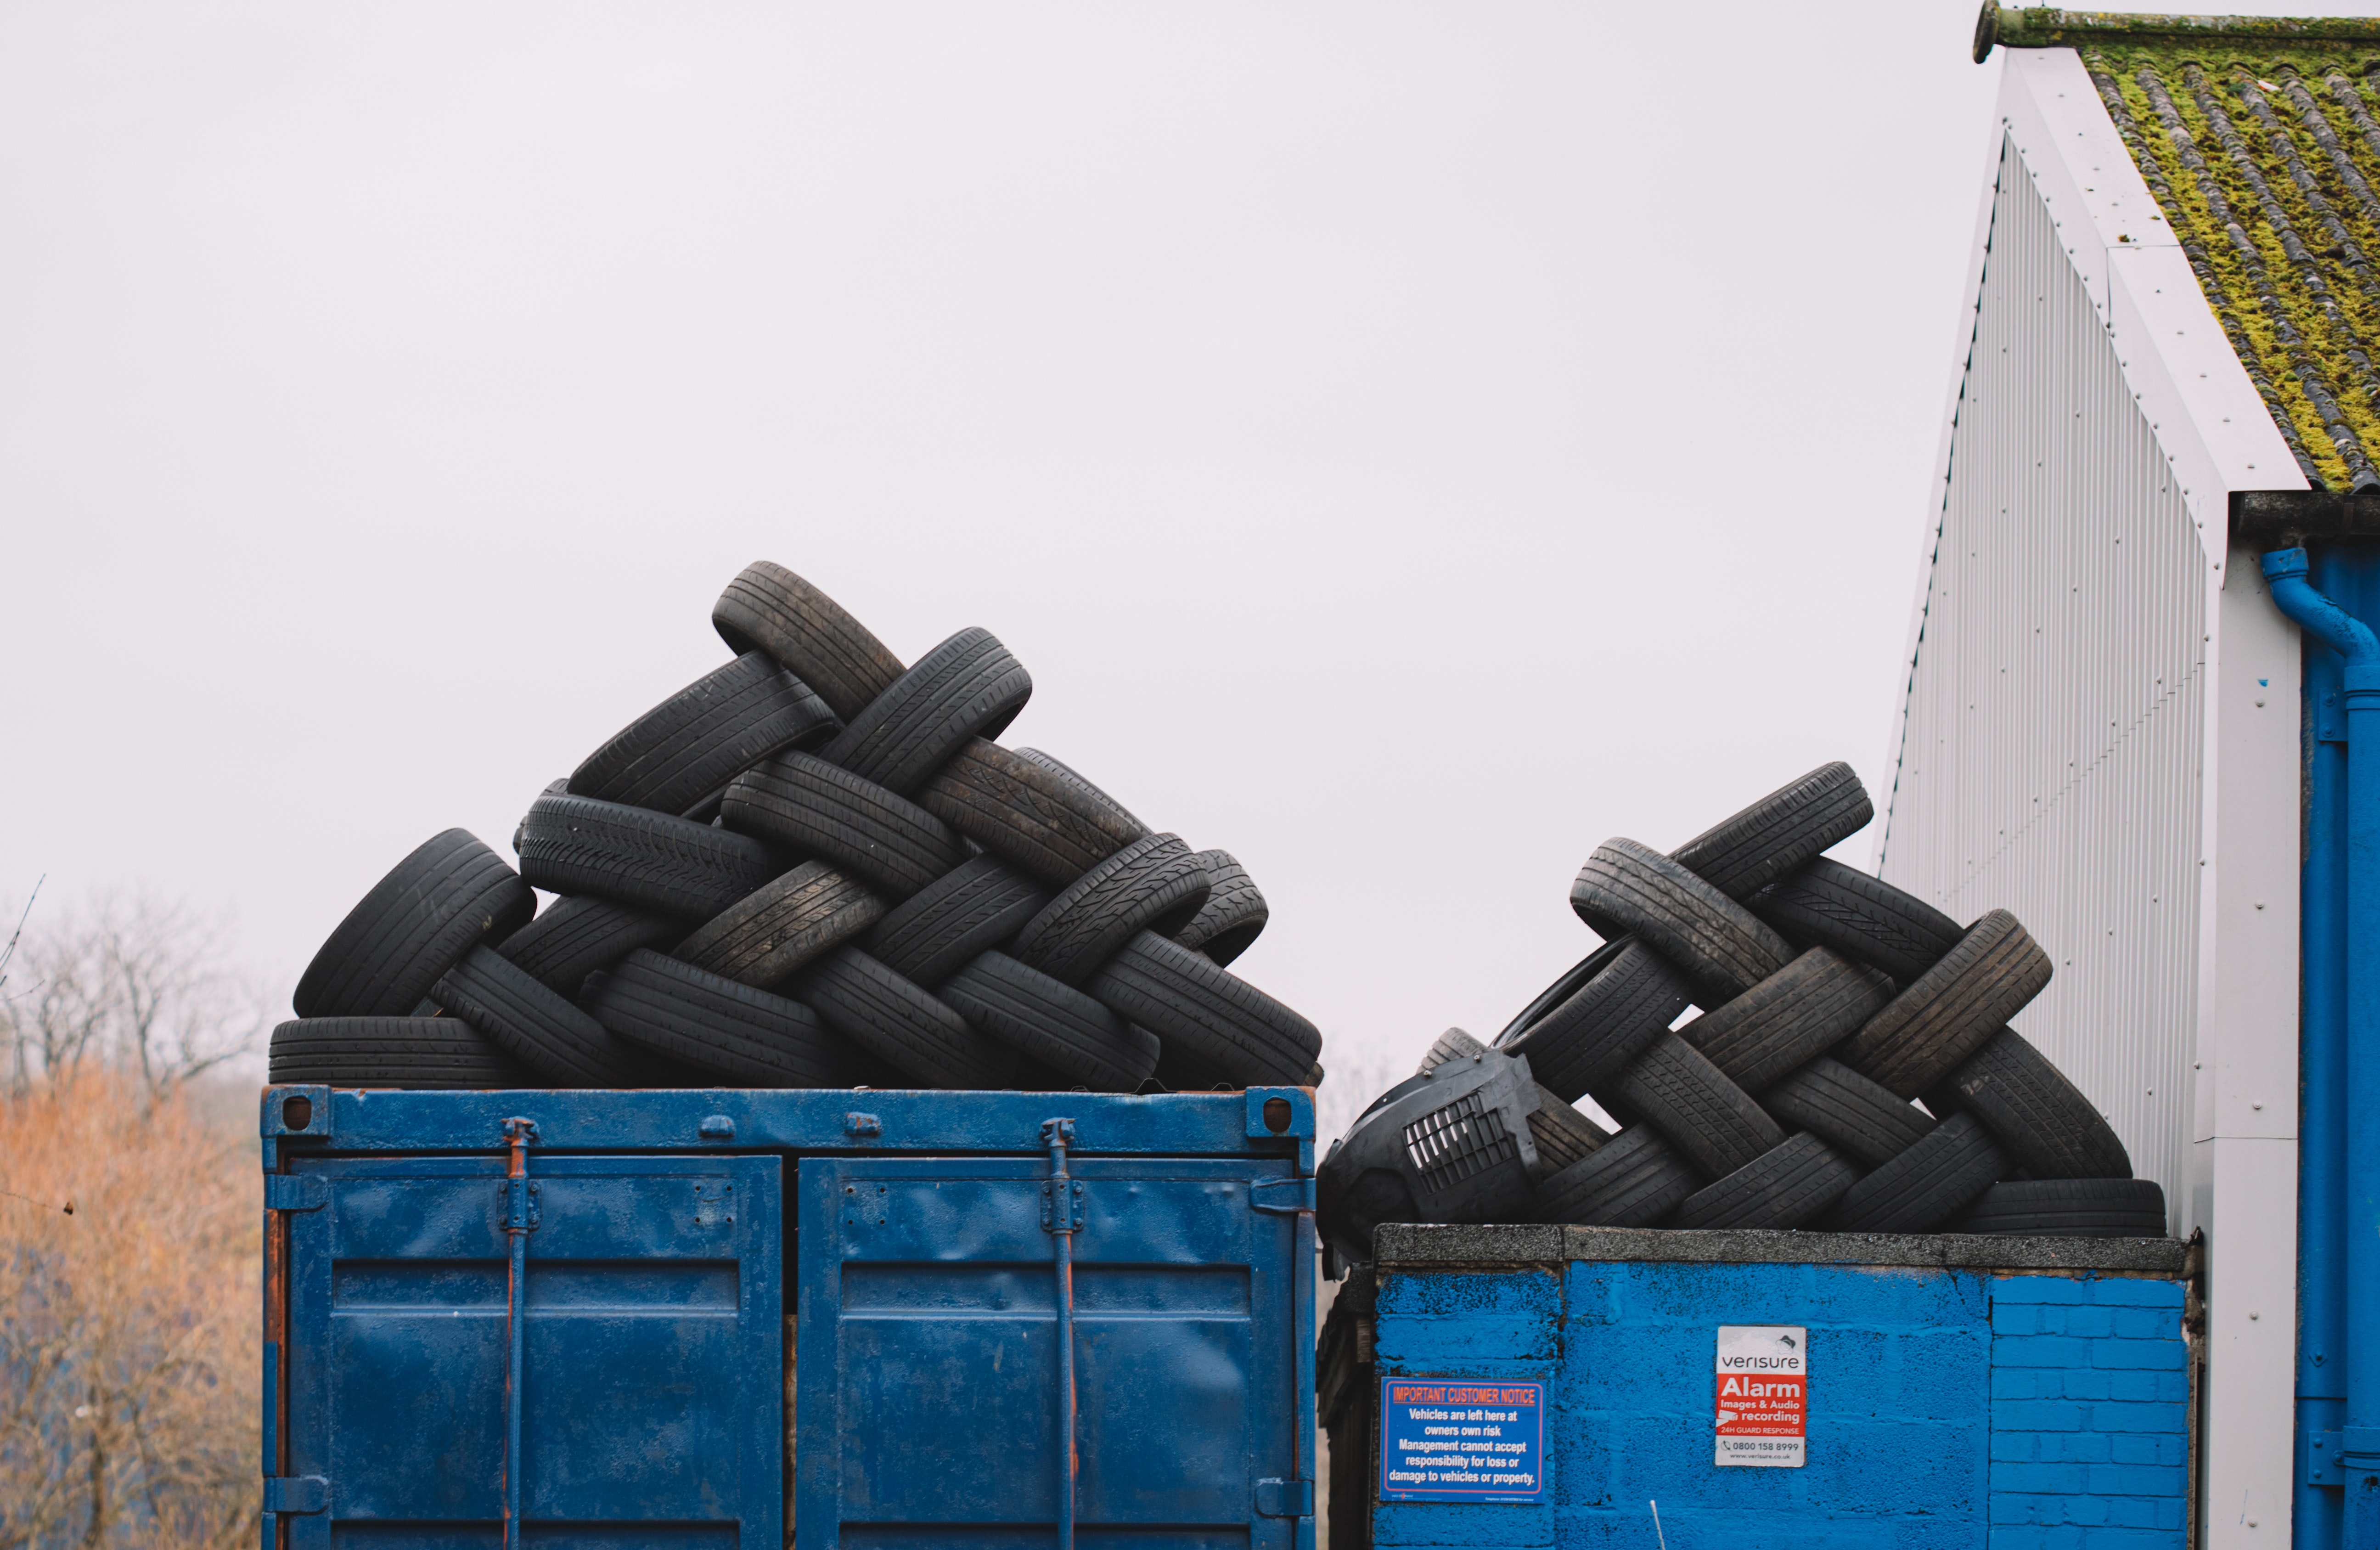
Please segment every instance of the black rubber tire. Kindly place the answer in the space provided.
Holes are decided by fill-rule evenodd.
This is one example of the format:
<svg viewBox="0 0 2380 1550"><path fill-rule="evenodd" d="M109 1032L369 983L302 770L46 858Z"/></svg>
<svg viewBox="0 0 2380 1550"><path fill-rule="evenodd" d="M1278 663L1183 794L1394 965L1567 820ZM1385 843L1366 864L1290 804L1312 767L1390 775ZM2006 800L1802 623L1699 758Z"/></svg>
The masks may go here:
<svg viewBox="0 0 2380 1550"><path fill-rule="evenodd" d="M827 761L905 796L922 787L949 759L974 738L995 738L1028 701L1032 687L1029 674L988 630L970 627L941 642L849 720L845 729L820 751Z"/></svg>
<svg viewBox="0 0 2380 1550"><path fill-rule="evenodd" d="M923 1086L949 1089L997 1089L1008 1086L1017 1063L1013 1049L973 1028L959 1012L857 948L845 946L817 960L799 980L799 996L839 1031Z"/></svg>
<svg viewBox="0 0 2380 1550"><path fill-rule="evenodd" d="M558 898L533 920L495 946L495 950L554 991L575 1000L589 975L615 963L638 947L667 951L686 934L686 921L589 896Z"/></svg>
<svg viewBox="0 0 2380 1550"><path fill-rule="evenodd" d="M1610 1140L1610 1133L1545 1088L1539 1087L1540 1106L1526 1117L1538 1159L1532 1177L1541 1180L1585 1158Z"/></svg>
<svg viewBox="0 0 2380 1550"><path fill-rule="evenodd" d="M1653 1126L1708 1177L1722 1178L1784 1142L1787 1134L1759 1105L1681 1037L1666 1033L1653 1043L1615 1085L1609 1101L1600 1092L1597 1096L1608 1112Z"/></svg>
<svg viewBox="0 0 2380 1550"><path fill-rule="evenodd" d="M1190 921L1172 934L1176 943L1201 952L1218 964L1228 966L1250 947L1269 922L1269 905L1252 877L1229 851L1209 848L1196 854L1206 869L1208 884L1208 897Z"/></svg>
<svg viewBox="0 0 2380 1550"><path fill-rule="evenodd" d="M1099 786L1064 763L1038 749L1027 747L1014 751L1018 757L1054 772L1087 792L1099 803L1123 815L1127 822L1143 833L1151 832L1150 827Z"/></svg>
<svg viewBox="0 0 2380 1550"><path fill-rule="evenodd" d="M1030 1060L1057 1071L1070 1087L1079 1083L1094 1092L1130 1092L1155 1072L1160 1052L1160 1039L1121 1018L1094 998L1002 952L987 950L948 978L936 993L983 1031L1013 1046Z"/></svg>
<svg viewBox="0 0 2380 1550"><path fill-rule="evenodd" d="M980 953L1005 945L1049 903L1049 895L994 858L984 855L968 860L888 912L864 940L865 949L892 970L930 990Z"/></svg>
<svg viewBox="0 0 2380 1550"><path fill-rule="evenodd" d="M1694 993L1682 975L1647 945L1629 936L1609 943L1557 982L1552 991L1575 982L1575 987L1557 1005L1499 1038L1499 1046L1527 1057L1536 1080L1572 1104L1592 1089L1613 1082L1690 1006Z"/></svg>
<svg viewBox="0 0 2380 1550"><path fill-rule="evenodd" d="M838 767L823 757L795 751L779 756L742 775L728 789L722 801L722 821L730 830L762 836L795 849L815 854L861 877L892 900L905 899L967 859L961 837L927 811L888 788Z"/></svg>
<svg viewBox="0 0 2380 1550"><path fill-rule="evenodd" d="M1206 902L1209 887L1204 864L1175 834L1158 834L1135 842L1096 866L1059 894L1019 934L1011 951L1016 958L1062 982L1078 985L1128 939L1145 929L1167 936L1187 923Z"/></svg>
<svg viewBox="0 0 2380 1550"><path fill-rule="evenodd" d="M638 950L587 985L587 1008L610 1032L671 1060L719 1075L739 1086L817 1088L841 1085L844 1064L838 1038L816 1012L797 1002L649 950Z"/></svg>
<svg viewBox="0 0 2380 1550"><path fill-rule="evenodd" d="M2001 1029L1925 1095L1926 1105L1939 1114L1956 1111L1973 1115L2034 1179L2075 1178L2089 1179L2131 1178L2133 1169L2126 1147L2104 1117L2047 1057L2011 1030Z"/></svg>
<svg viewBox="0 0 2380 1550"><path fill-rule="evenodd" d="M777 875L787 865L768 845L746 835L632 806L549 791L533 804L516 836L525 879L538 887L565 895L590 895L667 915L706 920Z"/></svg>
<svg viewBox="0 0 2380 1550"><path fill-rule="evenodd" d="M1496 1047L1507 1047L1550 1011L1582 989L1621 951L1621 942L1601 944L1555 980L1505 1026L1494 1039Z"/></svg>
<svg viewBox="0 0 2380 1550"><path fill-rule="evenodd" d="M806 861L729 907L685 938L671 955L682 961L749 986L764 988L782 982L813 958L874 926L887 912L885 902L853 877L821 861Z"/></svg>
<svg viewBox="0 0 2380 1550"><path fill-rule="evenodd" d="M656 1077L660 1065L635 1045L616 1039L591 1015L490 949L477 948L433 987L432 997L454 1016L480 1030L521 1063L562 1086L611 1088L677 1085Z"/></svg>
<svg viewBox="0 0 2380 1550"><path fill-rule="evenodd" d="M274 1029L270 1041L268 1079L271 1083L322 1083L334 1086L434 1090L524 1089L545 1084L480 1031L459 1019L378 1017L327 1018L285 1021Z"/></svg>
<svg viewBox="0 0 2380 1550"><path fill-rule="evenodd" d="M1692 1195L1666 1226L1699 1229L1791 1229L1818 1218L1860 1179L1860 1171L1811 1133L1800 1131L1768 1153Z"/></svg>
<svg viewBox="0 0 2380 1550"><path fill-rule="evenodd" d="M1621 1129L1588 1157L1546 1178L1536 1187L1535 1214L1542 1222L1629 1227L1652 1226L1676 1210L1704 1181L1693 1166L1647 1126L1631 1126Z"/></svg>
<svg viewBox="0 0 2380 1550"><path fill-rule="evenodd" d="M459 827L440 834L413 850L374 885L326 938L298 981L291 1000L300 1019L402 1017L424 998L435 982L477 944L500 941L529 921L537 905L529 885L478 838Z"/></svg>
<svg viewBox="0 0 2380 1550"><path fill-rule="evenodd" d="M1310 1022L1282 1004L1202 956L1146 930L1130 939L1093 974L1084 988L1120 1015L1157 1033L1169 1051L1178 1045L1193 1064L1219 1071L1239 1085L1299 1085L1319 1056L1322 1036Z"/></svg>
<svg viewBox="0 0 2380 1550"><path fill-rule="evenodd" d="M1967 1058L2049 982L2053 968L2048 957L2010 912L1997 909L1978 920L1941 960L1908 986L1838 1049L1835 1056L1904 1098L1913 1097L1937 1083Z"/></svg>
<svg viewBox="0 0 2380 1550"><path fill-rule="evenodd" d="M1742 899L1820 855L1827 848L1865 826L1875 815L1872 803L1850 764L1839 762L1825 765L1768 795L1679 848L1671 857L1730 898Z"/></svg>
<svg viewBox="0 0 2380 1550"><path fill-rule="evenodd" d="M1249 1083L1219 1068L1196 1060L1175 1044L1160 1041L1160 1057L1152 1080L1162 1091L1180 1092L1201 1092L1212 1091L1243 1091Z"/></svg>
<svg viewBox="0 0 2380 1550"><path fill-rule="evenodd" d="M1937 1125L1919 1141L1867 1175L1843 1195L1826 1223L1832 1231L1919 1233L1934 1230L1959 1214L2014 1166L1990 1138L1969 1116L1953 1116Z"/></svg>
<svg viewBox="0 0 2380 1550"><path fill-rule="evenodd" d="M1676 1031L1731 1080L1749 1092L1758 1093L1848 1037L1891 999L1891 986L1880 974L1855 965L1823 947L1803 951L1777 973Z"/></svg>
<svg viewBox="0 0 2380 1550"><path fill-rule="evenodd" d="M1837 1151L1868 1167L1879 1166L1920 1141L1938 1123L1935 1117L1835 1060L1821 1057L1759 1093L1759 1102L1779 1123L1816 1134Z"/></svg>
<svg viewBox="0 0 2380 1550"><path fill-rule="evenodd" d="M570 793L683 815L700 805L743 770L783 749L818 746L838 733L842 725L821 699L764 653L753 650L687 686L617 733L586 759L567 781Z"/></svg>
<svg viewBox="0 0 2380 1550"><path fill-rule="evenodd" d="M1912 895L1841 863L1821 857L1752 896L1746 906L1790 941L1800 946L1825 946L1907 984L1920 977L1953 947L1962 934L1957 922Z"/></svg>
<svg viewBox="0 0 2380 1550"><path fill-rule="evenodd" d="M1450 1027L1429 1046L1415 1069L1415 1075L1423 1075L1451 1061L1473 1059L1491 1052L1464 1030L1458 1027Z"/></svg>
<svg viewBox="0 0 2380 1550"><path fill-rule="evenodd" d="M1949 1231L1978 1234L2064 1237L2163 1238L2168 1235L2166 1202L2161 1186L2155 1181L2126 1178L2010 1180L1994 1184L1951 1224Z"/></svg>
<svg viewBox="0 0 2380 1550"><path fill-rule="evenodd" d="M838 717L848 721L902 676L904 665L869 631L825 593L782 566L764 561L749 566L730 582L712 609L713 625L731 650L740 653L756 649L765 651L819 694Z"/></svg>
<svg viewBox="0 0 2380 1550"><path fill-rule="evenodd" d="M1596 848L1574 880L1570 898L1575 912L1608 940L1633 934L1671 960L1694 982L1705 1006L1730 999L1784 967L1794 954L1785 940L1732 900L1682 865L1634 841L1617 837Z"/></svg>
<svg viewBox="0 0 2380 1550"><path fill-rule="evenodd" d="M919 805L1023 873L1052 887L1063 887L1150 831L1076 777L979 737L963 745L917 794Z"/></svg>

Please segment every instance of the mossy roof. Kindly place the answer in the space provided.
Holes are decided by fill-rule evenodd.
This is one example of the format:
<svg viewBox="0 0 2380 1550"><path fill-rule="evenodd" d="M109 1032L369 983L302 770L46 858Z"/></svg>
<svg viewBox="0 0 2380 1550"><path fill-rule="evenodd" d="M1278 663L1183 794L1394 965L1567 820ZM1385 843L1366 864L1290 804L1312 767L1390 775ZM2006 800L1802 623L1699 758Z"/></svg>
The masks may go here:
<svg viewBox="0 0 2380 1550"><path fill-rule="evenodd" d="M2367 20L2134 17L2034 10L1999 14L1999 43L2074 47L2189 259L2205 296L2311 483L2333 490L2380 486L2380 26Z"/></svg>

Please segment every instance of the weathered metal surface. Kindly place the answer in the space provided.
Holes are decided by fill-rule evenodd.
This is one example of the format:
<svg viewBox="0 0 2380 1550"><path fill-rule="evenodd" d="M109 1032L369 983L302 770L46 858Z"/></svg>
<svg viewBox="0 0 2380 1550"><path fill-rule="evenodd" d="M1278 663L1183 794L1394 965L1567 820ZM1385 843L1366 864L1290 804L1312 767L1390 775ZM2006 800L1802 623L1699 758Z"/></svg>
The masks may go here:
<svg viewBox="0 0 2380 1550"><path fill-rule="evenodd" d="M1957 1234L1872 1234L1737 1229L1679 1230L1538 1225L1468 1226L1398 1224L1377 1229L1374 1258L1381 1266L1554 1264L1566 1263L1794 1263L2184 1275L2192 1274L2193 1245L2173 1239L2022 1238Z"/></svg>

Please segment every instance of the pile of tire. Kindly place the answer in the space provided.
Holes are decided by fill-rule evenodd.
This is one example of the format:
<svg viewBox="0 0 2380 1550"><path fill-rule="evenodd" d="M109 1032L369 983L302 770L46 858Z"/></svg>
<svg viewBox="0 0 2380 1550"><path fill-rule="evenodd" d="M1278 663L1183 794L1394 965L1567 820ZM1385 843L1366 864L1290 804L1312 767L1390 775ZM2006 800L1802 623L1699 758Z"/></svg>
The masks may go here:
<svg viewBox="0 0 2380 1550"><path fill-rule="evenodd" d="M1512 1129L1512 1185L1495 1193L1466 1178L1459 1208L1470 1218L1633 1227L2164 1237L2167 1212L2159 1185L2134 1178L2125 1146L2084 1094L2007 1022L2048 984L2052 961L2013 916L1997 909L1964 927L1909 894L1820 854L1872 820L1873 806L1849 765L1835 763L1783 787L1667 855L1625 837L1599 846L1577 874L1570 902L1605 943L1556 981L1487 1046L1454 1029L1434 1044L1416 1076L1377 1100L1322 1169L1322 1227L1342 1259L1363 1259L1373 1223L1418 1219L1432 1179L1418 1142L1498 1156L1483 1132ZM1428 1112L1430 1077L1502 1056L1524 1060L1525 1126L1506 1126L1476 1092L1460 1117ZM1366 1150L1356 1134L1373 1117L1402 1126L1408 1168L1378 1167L1390 1136ZM1589 1096L1621 1127L1608 1133L1571 1105Z"/></svg>
<svg viewBox="0 0 2380 1550"><path fill-rule="evenodd" d="M406 1088L737 1086L1152 1091L1319 1083L1320 1034L1308 1020L1226 970L1268 921L1264 896L1232 856L1154 831L1089 781L1048 754L995 741L1029 698L1031 677L989 630L965 629L906 666L833 600L783 567L760 562L732 580L711 615L734 658L635 720L535 800L513 837L518 870L459 828L434 836L398 863L333 931L302 976L270 1050L272 1081Z"/></svg>

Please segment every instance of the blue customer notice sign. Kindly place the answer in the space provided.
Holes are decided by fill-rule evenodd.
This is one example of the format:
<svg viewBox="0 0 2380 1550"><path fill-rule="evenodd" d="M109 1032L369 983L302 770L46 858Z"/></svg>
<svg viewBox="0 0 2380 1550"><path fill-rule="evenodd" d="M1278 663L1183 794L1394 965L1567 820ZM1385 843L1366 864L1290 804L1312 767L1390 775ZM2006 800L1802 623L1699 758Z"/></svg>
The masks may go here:
<svg viewBox="0 0 2380 1550"><path fill-rule="evenodd" d="M1544 1385L1436 1377L1390 1377L1382 1379L1379 1416L1381 1472L1380 1499L1387 1501L1536 1501L1543 1498Z"/></svg>

